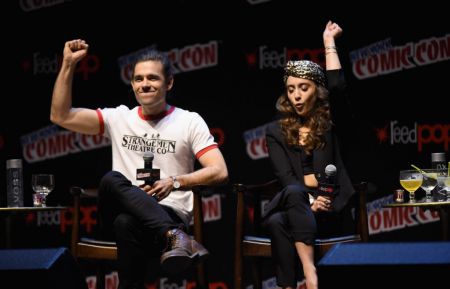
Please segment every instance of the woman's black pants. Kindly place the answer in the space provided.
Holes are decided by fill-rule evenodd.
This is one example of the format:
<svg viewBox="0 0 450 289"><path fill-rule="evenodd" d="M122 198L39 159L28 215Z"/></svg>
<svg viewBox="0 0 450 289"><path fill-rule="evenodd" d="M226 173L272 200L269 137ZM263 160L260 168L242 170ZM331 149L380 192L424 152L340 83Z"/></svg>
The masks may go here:
<svg viewBox="0 0 450 289"><path fill-rule="evenodd" d="M275 264L277 285L281 287L291 286L295 288L296 286L299 258L294 243L297 242L302 242L309 245L313 245L317 229L316 221L310 206L309 197L303 186L289 185L278 194L282 194L277 207L264 218L264 225L268 230L271 239L272 257Z"/></svg>

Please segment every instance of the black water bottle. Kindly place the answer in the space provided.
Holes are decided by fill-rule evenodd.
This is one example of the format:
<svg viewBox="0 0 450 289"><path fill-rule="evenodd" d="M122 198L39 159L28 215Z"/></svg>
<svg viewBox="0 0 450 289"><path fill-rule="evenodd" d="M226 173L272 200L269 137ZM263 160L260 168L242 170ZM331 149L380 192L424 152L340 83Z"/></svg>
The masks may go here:
<svg viewBox="0 0 450 289"><path fill-rule="evenodd" d="M24 207L23 192L23 180L22 163L22 159L11 159L6 161L7 193L7 207Z"/></svg>

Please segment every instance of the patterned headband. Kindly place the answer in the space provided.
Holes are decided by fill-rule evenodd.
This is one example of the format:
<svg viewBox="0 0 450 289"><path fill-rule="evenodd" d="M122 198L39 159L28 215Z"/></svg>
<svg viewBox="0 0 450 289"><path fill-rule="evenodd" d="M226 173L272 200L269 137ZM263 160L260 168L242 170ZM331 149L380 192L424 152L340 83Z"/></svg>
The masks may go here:
<svg viewBox="0 0 450 289"><path fill-rule="evenodd" d="M285 83L289 76L311 80L318 84L326 87L326 78L322 68L317 64L311 61L307 60L301 60L297 61L288 61L286 65L284 71L285 69L284 81Z"/></svg>

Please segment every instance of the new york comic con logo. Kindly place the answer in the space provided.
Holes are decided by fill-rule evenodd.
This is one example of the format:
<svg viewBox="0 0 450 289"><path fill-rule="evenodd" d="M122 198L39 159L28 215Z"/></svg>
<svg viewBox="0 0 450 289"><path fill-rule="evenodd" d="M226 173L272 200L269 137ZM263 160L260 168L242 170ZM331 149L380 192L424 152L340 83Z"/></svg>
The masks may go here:
<svg viewBox="0 0 450 289"><path fill-rule="evenodd" d="M166 140L160 139L159 135L153 135L149 138L147 138L147 134L143 135L145 136L139 137L141 136L124 135L122 139L122 147L132 151L146 152L150 152L160 154L175 153L176 141Z"/></svg>
<svg viewBox="0 0 450 289"><path fill-rule="evenodd" d="M419 124L415 122L411 128L406 125L399 125L395 119L381 128L375 128L377 138L380 143L388 143L392 146L398 144L408 144L417 143L418 153L423 150L424 145L433 144L442 144L445 151L448 151L450 140L449 132L450 130L450 124Z"/></svg>

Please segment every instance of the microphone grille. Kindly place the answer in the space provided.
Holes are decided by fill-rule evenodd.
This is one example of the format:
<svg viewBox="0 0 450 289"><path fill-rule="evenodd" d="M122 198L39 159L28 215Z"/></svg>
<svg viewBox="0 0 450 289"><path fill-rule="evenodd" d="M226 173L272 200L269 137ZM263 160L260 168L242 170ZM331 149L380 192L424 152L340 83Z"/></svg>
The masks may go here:
<svg viewBox="0 0 450 289"><path fill-rule="evenodd" d="M331 164L330 164L326 166L325 170L325 174L328 176L332 176L336 175L337 169L335 165Z"/></svg>
<svg viewBox="0 0 450 289"><path fill-rule="evenodd" d="M150 152L146 152L143 157L144 161L152 161L154 158L154 154Z"/></svg>

